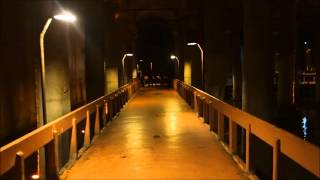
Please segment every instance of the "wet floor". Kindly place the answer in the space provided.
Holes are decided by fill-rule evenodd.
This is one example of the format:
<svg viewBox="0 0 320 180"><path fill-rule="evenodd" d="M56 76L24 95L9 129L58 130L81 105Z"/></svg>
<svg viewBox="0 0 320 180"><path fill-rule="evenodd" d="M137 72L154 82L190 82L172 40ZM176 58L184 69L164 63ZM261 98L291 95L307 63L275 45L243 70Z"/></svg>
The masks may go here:
<svg viewBox="0 0 320 180"><path fill-rule="evenodd" d="M65 179L247 179L242 171L220 144L215 136L208 130L208 126L204 124L179 96L176 92L172 90L142 89L138 95L134 98L122 109L121 114L108 125L100 136L95 140L93 144L82 156L73 167L66 171L62 178Z"/></svg>

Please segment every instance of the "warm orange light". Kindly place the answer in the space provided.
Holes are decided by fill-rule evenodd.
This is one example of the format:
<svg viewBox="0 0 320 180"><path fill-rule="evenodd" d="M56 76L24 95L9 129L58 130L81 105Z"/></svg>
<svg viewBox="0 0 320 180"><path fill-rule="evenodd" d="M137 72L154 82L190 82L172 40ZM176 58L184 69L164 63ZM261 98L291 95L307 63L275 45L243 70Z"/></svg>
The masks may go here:
<svg viewBox="0 0 320 180"><path fill-rule="evenodd" d="M83 130L80 132L84 134L85 132L85 130Z"/></svg>
<svg viewBox="0 0 320 180"><path fill-rule="evenodd" d="M30 177L33 179L39 179L41 177L37 174L35 174Z"/></svg>

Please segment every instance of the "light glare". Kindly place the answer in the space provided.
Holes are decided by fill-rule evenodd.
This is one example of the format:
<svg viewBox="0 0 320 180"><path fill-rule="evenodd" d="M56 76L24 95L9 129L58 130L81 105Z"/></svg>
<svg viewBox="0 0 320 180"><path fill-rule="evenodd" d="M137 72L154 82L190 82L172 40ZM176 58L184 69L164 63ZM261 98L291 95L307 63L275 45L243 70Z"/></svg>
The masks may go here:
<svg viewBox="0 0 320 180"><path fill-rule="evenodd" d="M39 179L41 177L37 174L35 174L30 177L33 179Z"/></svg>
<svg viewBox="0 0 320 180"><path fill-rule="evenodd" d="M64 12L63 14L59 14L54 16L55 19L68 22L72 22L76 21L76 18L72 13L68 12Z"/></svg>
<svg viewBox="0 0 320 180"><path fill-rule="evenodd" d="M187 45L192 46L198 44L195 42L190 42L192 43L187 43Z"/></svg>
<svg viewBox="0 0 320 180"><path fill-rule="evenodd" d="M176 56L175 55L171 55L170 57L172 60L176 59Z"/></svg>

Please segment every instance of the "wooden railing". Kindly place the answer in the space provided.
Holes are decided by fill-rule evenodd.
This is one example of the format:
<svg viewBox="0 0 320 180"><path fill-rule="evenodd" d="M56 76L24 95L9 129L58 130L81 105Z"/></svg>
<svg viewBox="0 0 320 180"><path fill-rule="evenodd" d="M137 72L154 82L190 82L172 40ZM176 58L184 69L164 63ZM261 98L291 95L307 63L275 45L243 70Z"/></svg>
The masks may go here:
<svg viewBox="0 0 320 180"><path fill-rule="evenodd" d="M41 147L46 147L46 159L50 162L48 167L46 167L46 173L49 179L58 179L58 173L61 168L59 166L60 162L59 161L59 148L58 137L63 133L72 128L69 161L73 160L78 156L77 139L77 124L85 120L84 139L83 143L86 148L91 144L90 119L90 114L95 113L94 135L98 135L101 129L100 127L104 124L100 124L101 113L103 116L103 120L108 121L112 119L120 110L123 105L132 97L139 87L139 82L135 81L122 87L110 94L104 96L67 114L47 124L0 148L0 177L8 171L12 169L15 169L14 173L15 177L10 177L16 179L25 179L25 159L32 154L38 151ZM102 109L102 113L98 112Z"/></svg>
<svg viewBox="0 0 320 180"><path fill-rule="evenodd" d="M278 179L278 160L280 152L282 153L294 161L302 167L319 178L320 176L320 148L314 145L309 143L298 137L263 120L258 118L220 100L194 87L187 85L179 80L174 80L174 87L178 92L186 101L199 115L203 117L205 122L209 124L210 129L217 129L217 135L219 139L223 141L225 132L224 116L229 118L229 144L226 149L233 154L237 152L237 124L246 130L245 151L245 162L242 162L249 173L250 169L250 134L254 135L272 147L273 150L272 179ZM216 117L212 114L216 112Z"/></svg>

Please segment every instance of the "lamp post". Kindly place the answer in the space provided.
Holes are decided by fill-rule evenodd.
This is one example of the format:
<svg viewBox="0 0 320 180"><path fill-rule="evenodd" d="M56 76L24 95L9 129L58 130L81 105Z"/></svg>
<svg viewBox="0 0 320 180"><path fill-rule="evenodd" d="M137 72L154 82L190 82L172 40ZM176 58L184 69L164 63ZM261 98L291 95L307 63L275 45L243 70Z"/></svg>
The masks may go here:
<svg viewBox="0 0 320 180"><path fill-rule="evenodd" d="M139 63L140 61L140 63L144 62L144 60L140 59L137 65L137 67L139 67L138 69L139 75L140 80L142 76L142 69Z"/></svg>
<svg viewBox="0 0 320 180"><path fill-rule="evenodd" d="M45 34L49 27L53 19L53 18L57 20L67 22L72 22L76 21L76 17L72 14L69 12L66 11L61 14L56 15L52 18L49 18L46 22L40 34L40 44L41 62L41 82L42 100L43 119L43 123L39 123L39 125L48 123L47 122L46 111L46 104L45 85L45 62L45 57L44 44L44 40Z"/></svg>
<svg viewBox="0 0 320 180"><path fill-rule="evenodd" d="M125 78L126 74L125 76L124 62L126 57L129 56L127 57L131 57L134 55L131 53L128 53L124 54L124 55L122 59L122 66L123 78L123 82L125 85Z"/></svg>
<svg viewBox="0 0 320 180"><path fill-rule="evenodd" d="M41 70L40 76L41 80L40 87L41 85L41 94L42 102L41 100L42 108L42 123L40 119L39 120L37 126L42 126L42 125L47 123L46 103L45 78L45 71L46 73L45 66L45 54L44 41L45 35L53 19L70 23L76 21L76 17L72 14L66 11L65 11L60 14L56 15L55 14L53 18L48 18L40 34L40 46ZM37 159L37 174L33 174L30 179L39 179L40 177L40 150L38 150ZM42 153L44 152L41 152L42 156L44 156Z"/></svg>
<svg viewBox="0 0 320 180"><path fill-rule="evenodd" d="M178 75L179 77L179 60L177 56L173 55L172 56L171 54L170 59L178 61L177 62L177 67Z"/></svg>
<svg viewBox="0 0 320 180"><path fill-rule="evenodd" d="M201 55L201 72L202 86L202 90L204 90L204 70L203 63L204 65L203 60L203 50L200 45L201 44L199 44L195 42L190 42L192 43L187 43L188 46L195 46L195 45L199 48Z"/></svg>

